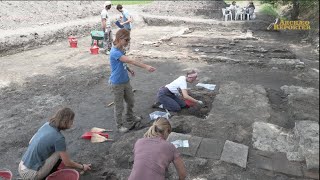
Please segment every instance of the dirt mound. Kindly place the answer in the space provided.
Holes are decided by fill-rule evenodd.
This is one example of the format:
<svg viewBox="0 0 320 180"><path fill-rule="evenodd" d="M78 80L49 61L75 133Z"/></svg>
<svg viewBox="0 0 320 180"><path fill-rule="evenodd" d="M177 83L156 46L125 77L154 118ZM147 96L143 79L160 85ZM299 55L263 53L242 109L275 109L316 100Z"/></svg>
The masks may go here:
<svg viewBox="0 0 320 180"><path fill-rule="evenodd" d="M214 18L216 19L221 17L221 8L226 6L225 2L221 0L216 0L218 1L156 1L150 4L143 9L143 12L150 13L154 15L175 16L186 17L190 17L199 16L203 18Z"/></svg>
<svg viewBox="0 0 320 180"><path fill-rule="evenodd" d="M27 28L51 24L55 24L64 22L68 22L77 19L81 19L89 16L96 15L100 14L103 6L103 2L97 1L0 1L1 10L0 13L0 30L12 30L20 28Z"/></svg>

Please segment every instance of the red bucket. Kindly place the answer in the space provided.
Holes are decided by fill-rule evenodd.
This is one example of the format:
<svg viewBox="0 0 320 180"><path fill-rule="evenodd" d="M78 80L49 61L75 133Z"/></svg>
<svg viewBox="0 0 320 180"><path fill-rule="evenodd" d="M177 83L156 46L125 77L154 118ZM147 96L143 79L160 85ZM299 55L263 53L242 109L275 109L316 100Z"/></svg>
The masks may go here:
<svg viewBox="0 0 320 180"><path fill-rule="evenodd" d="M79 180L79 172L73 169L63 169L59 170L53 173L46 178L46 180Z"/></svg>
<svg viewBox="0 0 320 180"><path fill-rule="evenodd" d="M95 45L94 46L90 48L91 54L99 54L99 47Z"/></svg>
<svg viewBox="0 0 320 180"><path fill-rule="evenodd" d="M68 40L71 48L77 48L77 41L78 41L74 36L70 36L69 38L68 36Z"/></svg>
<svg viewBox="0 0 320 180"><path fill-rule="evenodd" d="M3 170L0 170L0 179L4 178L2 179L6 180L11 180L13 175L12 176L12 172L9 170L5 170L7 169Z"/></svg>

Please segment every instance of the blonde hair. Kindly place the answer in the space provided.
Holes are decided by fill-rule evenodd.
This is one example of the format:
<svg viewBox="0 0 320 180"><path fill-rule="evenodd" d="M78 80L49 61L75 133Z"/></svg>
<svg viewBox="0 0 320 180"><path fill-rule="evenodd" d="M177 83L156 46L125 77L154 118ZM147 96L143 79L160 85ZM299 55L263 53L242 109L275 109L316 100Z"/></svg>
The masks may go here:
<svg viewBox="0 0 320 180"><path fill-rule="evenodd" d="M162 118L157 119L149 129L144 135L144 137L148 138L155 137L164 136L162 137L167 138L171 132L172 129L171 128L170 122L165 118L161 117Z"/></svg>
<svg viewBox="0 0 320 180"><path fill-rule="evenodd" d="M117 31L115 39L113 43L116 47L117 45L121 39L130 38L130 32L127 30L123 28L124 29L121 29Z"/></svg>
<svg viewBox="0 0 320 180"><path fill-rule="evenodd" d="M58 110L54 116L49 120L50 125L51 125L59 129L60 130L62 130L70 128L70 124L73 123L74 118L75 114L70 108L63 108L59 110Z"/></svg>

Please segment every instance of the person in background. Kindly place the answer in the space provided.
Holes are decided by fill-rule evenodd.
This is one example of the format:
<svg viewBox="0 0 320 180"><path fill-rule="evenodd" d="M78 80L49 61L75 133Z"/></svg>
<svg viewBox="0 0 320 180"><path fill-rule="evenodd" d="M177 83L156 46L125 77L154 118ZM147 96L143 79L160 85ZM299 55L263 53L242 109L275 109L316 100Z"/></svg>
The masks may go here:
<svg viewBox="0 0 320 180"><path fill-rule="evenodd" d="M181 76L169 84L166 85L160 88L157 94L157 102L151 107L156 108L162 108L166 109L170 111L177 112L179 111L186 106L185 100L188 100L194 103L196 103L203 106L203 102L195 99L188 94L187 87L187 83L193 83L197 78L197 72L193 70L189 72L187 72L186 76ZM182 95L183 98L181 98L181 93Z"/></svg>
<svg viewBox="0 0 320 180"><path fill-rule="evenodd" d="M276 24L280 24L280 18L276 18L274 22L269 24L269 27L268 25L267 30L274 30L274 25Z"/></svg>
<svg viewBox="0 0 320 180"><path fill-rule="evenodd" d="M168 137L172 130L170 123L166 118L161 118L157 119L145 134L144 133L144 138L138 139L135 143L133 152L134 154L134 161L133 168L129 177L128 180L165 180L165 171L169 166L171 162L173 162L179 177L179 180L185 180L186 176L186 171L183 160L175 146L171 142L166 141Z"/></svg>
<svg viewBox="0 0 320 180"><path fill-rule="evenodd" d="M236 9L239 7L237 6L235 1L233 1L231 5L230 5L228 9L231 13L232 16L231 19L235 20L235 17Z"/></svg>
<svg viewBox="0 0 320 180"><path fill-rule="evenodd" d="M123 25L126 30L130 31L132 28L132 23L133 19L131 15L130 15L128 10L124 8L123 7L120 3L116 8L122 15L120 18L121 19L120 24Z"/></svg>
<svg viewBox="0 0 320 180"><path fill-rule="evenodd" d="M108 9L109 11L111 7L111 1L106 1L104 4L103 9L101 13L101 17L102 31L104 32L104 36L103 47L107 55L111 53L110 52L112 45L113 38L112 34L110 18L108 13Z"/></svg>
<svg viewBox="0 0 320 180"><path fill-rule="evenodd" d="M250 14L249 15L250 18L251 16L251 19L255 19L253 17L254 10L255 12L255 7L253 3L254 2L250 2L248 6L246 8L246 13Z"/></svg>
<svg viewBox="0 0 320 180"><path fill-rule="evenodd" d="M146 69L149 72L153 72L157 69L151 66L132 59L125 55L124 54L125 47L127 46L130 41L130 32L125 29L120 29L116 34L116 39L115 37L114 45L110 52L110 60L111 74L109 80L114 96L114 115L117 125L118 130L123 133L133 129L140 120L138 117L134 116L133 110L134 104L134 95L132 91L132 88L130 84L130 79L128 73L129 72L133 77L136 73L128 67L127 64L131 64L138 67ZM127 103L126 119L127 127L125 127L125 123L122 119L122 114L124 109L124 105L123 100Z"/></svg>
<svg viewBox="0 0 320 180"><path fill-rule="evenodd" d="M61 158L65 166L72 168L76 168L81 170L86 171L91 169L91 164L82 164L72 161L66 151L66 145L65 138L61 132L62 131L71 128L73 124L75 113L69 108L63 108L58 110L56 114L37 131L30 141L27 150L24 154L21 161L20 161L18 170L20 175L23 179L27 179L38 180L43 179L56 170L61 162Z"/></svg>
<svg viewBox="0 0 320 180"><path fill-rule="evenodd" d="M128 10L124 8L123 7L120 3L119 6L118 4L116 8L122 15L120 17L120 25L123 25L125 30L131 31L132 27L132 25L133 17L130 15ZM125 53L129 51L130 49L130 41L128 45L126 48Z"/></svg>
<svg viewBox="0 0 320 180"><path fill-rule="evenodd" d="M249 3L247 7L246 6L247 12L249 12L248 9L251 8L255 9L254 3L253 2L249 2Z"/></svg>

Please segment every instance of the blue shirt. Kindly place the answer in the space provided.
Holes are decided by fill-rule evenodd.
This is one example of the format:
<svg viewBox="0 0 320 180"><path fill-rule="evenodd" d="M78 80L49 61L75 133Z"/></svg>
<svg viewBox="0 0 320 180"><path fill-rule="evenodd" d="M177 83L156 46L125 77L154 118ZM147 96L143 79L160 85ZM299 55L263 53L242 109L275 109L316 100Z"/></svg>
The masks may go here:
<svg viewBox="0 0 320 180"><path fill-rule="evenodd" d="M122 13L123 15L123 22L129 21L127 20L131 17L130 16L129 12L125 9L124 8ZM123 24L124 28L128 30L131 30L132 28L131 22L129 23Z"/></svg>
<svg viewBox="0 0 320 180"><path fill-rule="evenodd" d="M66 145L64 136L61 133L58 129L49 125L49 122L47 122L39 129L33 137L31 141L25 154L23 155L22 160L27 168L30 169L37 171L43 166L45 162L53 153L66 151Z"/></svg>
<svg viewBox="0 0 320 180"><path fill-rule="evenodd" d="M110 80L111 84L123 84L128 82L129 80L129 76L127 70L127 64L120 61L120 57L124 55L124 52L119 49L115 47L112 47L110 53L110 61L111 71Z"/></svg>

